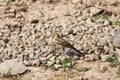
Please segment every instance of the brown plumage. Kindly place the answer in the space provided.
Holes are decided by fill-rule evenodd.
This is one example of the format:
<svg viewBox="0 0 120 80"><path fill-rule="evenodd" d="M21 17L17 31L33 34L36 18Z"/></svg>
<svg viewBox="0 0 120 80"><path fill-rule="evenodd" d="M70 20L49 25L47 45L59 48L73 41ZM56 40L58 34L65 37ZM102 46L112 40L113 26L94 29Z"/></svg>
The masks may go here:
<svg viewBox="0 0 120 80"><path fill-rule="evenodd" d="M63 48L68 48L72 49L76 51L76 53L74 53L75 55L80 56L85 56L75 48L72 46L74 45L72 45L67 41L61 37L58 33L54 33L53 36L53 40L56 46L59 46Z"/></svg>

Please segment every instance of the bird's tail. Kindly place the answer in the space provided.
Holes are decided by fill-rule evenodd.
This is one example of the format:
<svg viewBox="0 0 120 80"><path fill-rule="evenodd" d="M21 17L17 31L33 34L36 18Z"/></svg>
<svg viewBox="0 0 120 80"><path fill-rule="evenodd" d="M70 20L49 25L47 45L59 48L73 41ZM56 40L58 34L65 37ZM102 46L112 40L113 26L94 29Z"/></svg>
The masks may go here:
<svg viewBox="0 0 120 80"><path fill-rule="evenodd" d="M75 48L73 47L72 49L74 54L79 57L81 56L84 57L85 55Z"/></svg>

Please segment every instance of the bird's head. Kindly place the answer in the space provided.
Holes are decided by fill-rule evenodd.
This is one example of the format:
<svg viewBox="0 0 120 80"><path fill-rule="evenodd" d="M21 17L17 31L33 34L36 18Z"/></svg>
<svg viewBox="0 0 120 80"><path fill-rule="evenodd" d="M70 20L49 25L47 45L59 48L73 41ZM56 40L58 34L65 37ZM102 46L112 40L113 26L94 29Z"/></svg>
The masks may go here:
<svg viewBox="0 0 120 80"><path fill-rule="evenodd" d="M61 37L58 33L53 33L52 38L57 39Z"/></svg>

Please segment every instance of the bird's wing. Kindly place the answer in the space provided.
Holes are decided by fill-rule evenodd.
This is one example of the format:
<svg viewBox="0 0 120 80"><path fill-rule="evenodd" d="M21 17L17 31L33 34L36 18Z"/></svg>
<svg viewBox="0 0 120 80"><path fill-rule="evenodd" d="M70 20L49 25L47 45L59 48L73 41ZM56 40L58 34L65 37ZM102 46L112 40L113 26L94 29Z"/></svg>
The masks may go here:
<svg viewBox="0 0 120 80"><path fill-rule="evenodd" d="M59 39L55 41L57 42L56 43L65 47L73 48L71 47L73 47L70 43L63 39Z"/></svg>

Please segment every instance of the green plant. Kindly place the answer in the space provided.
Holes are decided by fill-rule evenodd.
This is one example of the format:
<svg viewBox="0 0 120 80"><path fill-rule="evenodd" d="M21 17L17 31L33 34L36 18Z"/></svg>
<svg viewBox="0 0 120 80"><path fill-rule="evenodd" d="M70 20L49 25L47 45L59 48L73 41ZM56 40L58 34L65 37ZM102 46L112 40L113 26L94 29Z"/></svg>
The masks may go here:
<svg viewBox="0 0 120 80"><path fill-rule="evenodd" d="M111 56L107 57L106 61L109 62L113 62L118 61L117 57L113 56L109 57Z"/></svg>
<svg viewBox="0 0 120 80"><path fill-rule="evenodd" d="M56 64L52 64L51 67L52 69L56 70L55 65Z"/></svg>
<svg viewBox="0 0 120 80"><path fill-rule="evenodd" d="M59 1L60 0L51 0L49 2L51 3L55 3Z"/></svg>
<svg viewBox="0 0 120 80"><path fill-rule="evenodd" d="M73 57L69 57L69 58L62 60L61 63L64 70L68 69L67 68L71 69L72 67L73 66L67 64L70 63L73 61Z"/></svg>
<svg viewBox="0 0 120 80"><path fill-rule="evenodd" d="M118 71L116 73L119 78L120 76L120 69L118 69Z"/></svg>
<svg viewBox="0 0 120 80"><path fill-rule="evenodd" d="M52 50L51 49L50 54L53 54L55 56L56 55L56 51L54 50Z"/></svg>
<svg viewBox="0 0 120 80"><path fill-rule="evenodd" d="M17 76L14 76L7 78L7 80L21 80L21 78ZM3 78L3 80L4 80L4 79Z"/></svg>
<svg viewBox="0 0 120 80"><path fill-rule="evenodd" d="M90 70L90 68L86 67L84 67L80 69L81 72L85 72Z"/></svg>
<svg viewBox="0 0 120 80"><path fill-rule="evenodd" d="M12 68L11 67L5 75L4 73L4 77L10 77L11 75Z"/></svg>
<svg viewBox="0 0 120 80"><path fill-rule="evenodd" d="M120 20L116 20L114 23L119 26L120 26Z"/></svg>
<svg viewBox="0 0 120 80"><path fill-rule="evenodd" d="M36 2L36 0L31 0L32 2Z"/></svg>
<svg viewBox="0 0 120 80"><path fill-rule="evenodd" d="M109 66L113 67L117 67L119 63L117 62L113 62L109 64L111 65Z"/></svg>
<svg viewBox="0 0 120 80"><path fill-rule="evenodd" d="M45 70L47 70L48 66L47 65L43 63L44 64L42 64Z"/></svg>
<svg viewBox="0 0 120 80"><path fill-rule="evenodd" d="M41 11L40 10L41 16L41 17L45 17L45 14Z"/></svg>
<svg viewBox="0 0 120 80"><path fill-rule="evenodd" d="M95 15L94 18L97 19L101 18L105 20L109 20L109 16L107 15Z"/></svg>
<svg viewBox="0 0 120 80"><path fill-rule="evenodd" d="M107 15L102 15L102 18L105 20L109 20L109 16Z"/></svg>
<svg viewBox="0 0 120 80"><path fill-rule="evenodd" d="M94 18L95 19L99 19L101 15L97 15L93 16Z"/></svg>
<svg viewBox="0 0 120 80"><path fill-rule="evenodd" d="M11 5L13 1L14 2L16 0L8 0L7 3L7 5Z"/></svg>
<svg viewBox="0 0 120 80"><path fill-rule="evenodd" d="M118 63L119 64L118 60L116 56L111 56L113 57L109 57L105 60L108 62L109 62L110 66L113 67L117 67Z"/></svg>

